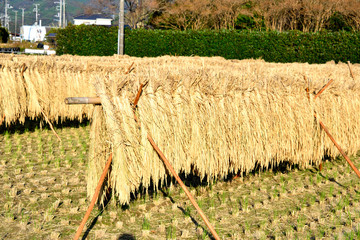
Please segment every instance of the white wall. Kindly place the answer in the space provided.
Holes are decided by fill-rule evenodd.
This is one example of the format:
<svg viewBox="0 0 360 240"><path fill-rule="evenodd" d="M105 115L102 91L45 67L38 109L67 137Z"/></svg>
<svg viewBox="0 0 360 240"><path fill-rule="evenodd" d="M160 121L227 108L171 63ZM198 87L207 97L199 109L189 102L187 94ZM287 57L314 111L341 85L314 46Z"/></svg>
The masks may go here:
<svg viewBox="0 0 360 240"><path fill-rule="evenodd" d="M34 25L31 26L25 25L20 28L20 36L22 40L35 41L44 41L45 39L46 32L46 28L42 26Z"/></svg>
<svg viewBox="0 0 360 240"><path fill-rule="evenodd" d="M98 25L111 26L111 19L109 19L97 18L96 20L84 19L74 19L74 25L79 25L83 24L88 25Z"/></svg>
<svg viewBox="0 0 360 240"><path fill-rule="evenodd" d="M74 19L74 25L82 25L80 24L91 25L96 24L96 20L82 19Z"/></svg>
<svg viewBox="0 0 360 240"><path fill-rule="evenodd" d="M100 25L111 26L111 19L107 19L97 18L96 21L96 25Z"/></svg>

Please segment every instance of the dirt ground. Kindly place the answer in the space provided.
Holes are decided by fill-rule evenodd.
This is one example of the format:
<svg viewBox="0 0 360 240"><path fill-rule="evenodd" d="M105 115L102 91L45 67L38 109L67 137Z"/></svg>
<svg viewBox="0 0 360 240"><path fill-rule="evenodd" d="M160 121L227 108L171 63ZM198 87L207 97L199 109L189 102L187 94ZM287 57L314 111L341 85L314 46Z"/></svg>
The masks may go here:
<svg viewBox="0 0 360 240"><path fill-rule="evenodd" d="M215 182L209 185L203 184L192 184L191 179L186 182L199 205L208 217L222 239L318 239L323 238L360 239L360 191L359 180L343 158L324 162L324 169L319 173L317 166L304 170L284 165L274 170L256 171L241 178ZM86 169L90 126L85 125L58 128L57 131L62 140L60 144L50 130L28 129L9 132L3 127L0 131L0 177L1 181L0 198L0 239L72 239L86 211L90 201L86 197ZM140 194L127 206L118 206L113 198L104 209L95 208L92 213L83 232L83 239L211 239L204 223L179 186L175 184L149 195ZM356 166L360 167L359 157L351 157Z"/></svg>

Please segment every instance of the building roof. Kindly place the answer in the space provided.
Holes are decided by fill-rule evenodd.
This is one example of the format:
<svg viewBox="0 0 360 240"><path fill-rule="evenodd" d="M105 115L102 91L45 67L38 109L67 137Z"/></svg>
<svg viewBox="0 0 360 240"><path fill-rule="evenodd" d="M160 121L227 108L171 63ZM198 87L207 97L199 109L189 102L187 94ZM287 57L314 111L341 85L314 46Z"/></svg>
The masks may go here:
<svg viewBox="0 0 360 240"><path fill-rule="evenodd" d="M91 20L95 20L99 18L106 19L111 19L112 21L112 18L103 14L82 14L84 15L80 15L73 18L76 19L82 19Z"/></svg>

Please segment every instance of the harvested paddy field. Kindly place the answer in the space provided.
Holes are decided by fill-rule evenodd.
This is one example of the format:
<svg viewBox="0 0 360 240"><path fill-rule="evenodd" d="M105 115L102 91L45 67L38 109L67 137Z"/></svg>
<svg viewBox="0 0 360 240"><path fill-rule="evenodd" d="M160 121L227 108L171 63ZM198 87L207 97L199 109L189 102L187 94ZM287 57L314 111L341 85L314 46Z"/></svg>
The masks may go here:
<svg viewBox="0 0 360 240"><path fill-rule="evenodd" d="M285 239L338 238L353 239L360 238L360 195L359 180L343 158L323 162L324 169L319 173L316 165L305 170L294 167L280 166L272 170L262 171L255 170L242 178L232 179L203 184L199 184L196 178L187 178L185 182L222 239ZM27 130L9 132L2 129L0 136L0 178L2 183L0 190L0 239L69 239L73 237L88 206L86 175L90 133L90 125L64 127L56 129L62 140L61 144L50 130ZM210 239L205 225L179 186L175 184L147 195L139 194L128 205L116 206L113 197L103 210L94 209L87 224L85 236L90 239ZM360 166L360 161L358 156L351 158L356 166Z"/></svg>
<svg viewBox="0 0 360 240"><path fill-rule="evenodd" d="M188 198L190 194L170 177L179 174L222 239L267 239L360 238L359 180L345 161L339 157L338 150L326 135L326 125L346 154L351 155L356 167L360 164L357 153L360 148L360 85L356 77L360 75L359 65L352 65L331 63L318 65L266 63L260 60L231 61L220 58L176 57L145 58L117 57L9 57L0 55L0 178L2 182L0 205L0 239L68 239L73 237L88 206L109 154L112 158L111 167L99 196L101 207L91 213L83 239L198 239L211 238L210 233ZM67 106L63 100L68 97L93 97L98 100L97 106L89 105ZM48 129L39 130L40 124L29 119L40 119L45 127L51 122L56 124L61 143ZM85 119L90 119L91 123L78 124ZM325 170L317 171L321 161ZM170 159L165 162L162 152Z"/></svg>

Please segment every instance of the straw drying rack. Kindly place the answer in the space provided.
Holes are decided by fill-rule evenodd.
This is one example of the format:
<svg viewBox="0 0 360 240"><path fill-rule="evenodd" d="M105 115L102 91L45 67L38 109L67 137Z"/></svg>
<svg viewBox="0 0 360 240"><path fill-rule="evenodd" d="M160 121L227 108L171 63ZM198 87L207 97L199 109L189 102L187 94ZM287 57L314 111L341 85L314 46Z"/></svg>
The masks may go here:
<svg viewBox="0 0 360 240"><path fill-rule="evenodd" d="M215 239L220 239L218 235L213 227L205 215L196 202L194 198L191 194L174 169L168 160L163 153L156 144L151 135L147 132L147 138L149 142L153 148L157 153L164 164L167 170L169 170L184 191L187 196L200 215L203 220L208 228ZM97 186L91 202L85 215L75 235L74 239L78 239L80 236L87 220L97 200L99 193L104 181L106 175L110 167L112 159L112 152L110 154ZM317 121L326 134L334 144L339 151L359 178L360 178L360 172L345 153L330 133L328 129L324 124L319 118L316 112L314 112L314 116ZM65 99L65 104L86 104L101 105L101 97L71 97ZM136 107L142 92L144 86L145 85L141 84L135 99L133 103L134 121L141 127L141 123L136 116ZM334 80L330 80L314 97L313 99L316 100ZM349 61L348 63L350 74L354 80L354 76ZM309 88L305 88L307 95L310 102L310 92ZM322 165L320 162L319 168L320 172L322 169ZM129 69L131 69L131 65Z"/></svg>

